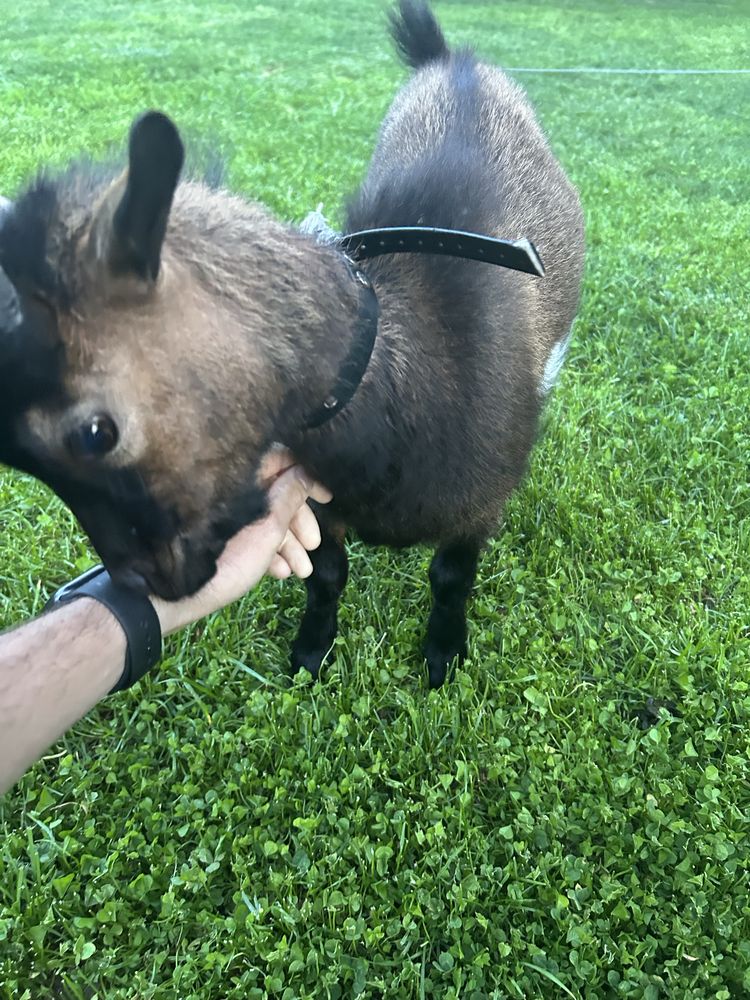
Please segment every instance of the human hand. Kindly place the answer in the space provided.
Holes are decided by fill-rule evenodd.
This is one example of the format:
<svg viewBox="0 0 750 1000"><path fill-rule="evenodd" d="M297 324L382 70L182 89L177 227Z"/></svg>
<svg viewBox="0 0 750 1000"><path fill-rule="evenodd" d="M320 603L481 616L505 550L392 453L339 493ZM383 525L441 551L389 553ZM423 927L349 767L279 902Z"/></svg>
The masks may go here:
<svg viewBox="0 0 750 1000"><path fill-rule="evenodd" d="M259 475L259 482L268 488L269 513L263 520L244 527L227 544L218 560L216 574L196 594L173 603L156 597L151 598L165 635L197 620L240 598L259 582L266 572L280 580L294 574L302 578L309 576L313 568L308 553L320 544L320 531L313 511L306 503L308 496L321 503L329 502L332 494L319 484L313 482L300 466L294 464L294 457L286 449L274 449L264 458Z"/></svg>

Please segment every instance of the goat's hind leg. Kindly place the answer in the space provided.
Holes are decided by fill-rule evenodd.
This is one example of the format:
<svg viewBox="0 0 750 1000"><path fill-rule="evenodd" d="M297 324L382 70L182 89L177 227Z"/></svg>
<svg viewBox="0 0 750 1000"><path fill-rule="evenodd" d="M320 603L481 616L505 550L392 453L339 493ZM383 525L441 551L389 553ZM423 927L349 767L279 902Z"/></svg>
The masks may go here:
<svg viewBox="0 0 750 1000"><path fill-rule="evenodd" d="M298 634L292 648L291 666L294 674L304 666L316 679L323 662L334 641L337 631L337 615L338 601L348 578L348 560L344 545L345 528L341 525L328 523L318 509L322 543L310 555L314 572L306 579L307 603Z"/></svg>
<svg viewBox="0 0 750 1000"><path fill-rule="evenodd" d="M475 580L481 544L474 540L465 539L455 541L440 547L433 558L429 572L433 601L423 652L428 666L430 687L440 687L445 681L448 669L455 659L462 660L466 657L467 630L466 621L466 604Z"/></svg>

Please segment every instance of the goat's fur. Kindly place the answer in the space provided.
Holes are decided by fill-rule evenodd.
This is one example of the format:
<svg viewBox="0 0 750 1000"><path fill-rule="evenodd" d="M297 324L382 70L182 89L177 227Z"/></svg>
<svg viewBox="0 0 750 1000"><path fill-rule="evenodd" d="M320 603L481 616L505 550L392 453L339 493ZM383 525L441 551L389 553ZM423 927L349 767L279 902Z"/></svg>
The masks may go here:
<svg viewBox="0 0 750 1000"><path fill-rule="evenodd" d="M465 653L465 606L481 546L498 524L505 501L525 471L551 369L558 367L578 304L583 258L583 226L578 198L553 155L522 90L499 70L477 61L469 52L450 52L429 7L415 0L402 0L392 28L399 49L416 71L386 115L365 182L348 208L348 229L422 224L532 240L547 270L543 279L457 259L404 255L382 257L365 265L381 306L379 331L369 368L353 400L330 423L305 431L306 418L326 397L350 344L358 307L358 289L339 254L232 194L190 180L177 184L183 147L171 122L158 115L145 116L132 130L129 169L119 178L85 165L34 183L4 217L0 232L0 310L6 293L17 298L24 320L6 326L0 358L4 395L0 402L0 459L42 477L71 506L114 576L174 599L195 590L213 574L218 554L233 531L264 513L265 497L256 480L260 459L273 441L283 441L335 497L320 513L324 537L308 587L308 607L292 659L316 674L336 632L336 604L347 575L342 532L351 527L366 541L400 547L425 542L439 546L430 574L435 602L425 645L432 684L441 683L450 660ZM83 459L70 451L71 438L99 412L112 415L120 440L109 454Z"/></svg>

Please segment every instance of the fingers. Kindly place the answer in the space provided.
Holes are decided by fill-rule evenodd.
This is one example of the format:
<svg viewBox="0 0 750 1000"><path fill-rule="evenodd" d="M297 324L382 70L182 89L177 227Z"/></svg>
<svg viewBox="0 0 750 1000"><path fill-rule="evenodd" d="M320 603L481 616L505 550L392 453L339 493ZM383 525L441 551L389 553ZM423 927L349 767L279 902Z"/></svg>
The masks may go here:
<svg viewBox="0 0 750 1000"><path fill-rule="evenodd" d="M280 532L280 539L283 539L292 519L305 502L308 496L320 497L319 502L327 502L330 498L329 492L317 484L313 483L301 467L295 466L284 472L278 477L269 490L268 497L270 509L270 515Z"/></svg>
<svg viewBox="0 0 750 1000"><path fill-rule="evenodd" d="M282 556L277 553L273 558L269 566L268 573L273 577L279 580L284 580L293 574L290 566Z"/></svg>
<svg viewBox="0 0 750 1000"><path fill-rule="evenodd" d="M283 542L291 520L306 501L311 485L300 467L296 466L282 473L273 484L268 493L269 513L267 521L273 523L274 530L278 532L278 546Z"/></svg>
<svg viewBox="0 0 750 1000"><path fill-rule="evenodd" d="M311 551L319 547L321 540L321 534L317 519L309 506L306 502L299 509L290 522L289 530L307 551Z"/></svg>
<svg viewBox="0 0 750 1000"><path fill-rule="evenodd" d="M313 483L301 467L296 466L281 473L269 491L270 518L275 522L277 530L283 531L282 539L267 571L279 580L293 574L303 579L311 575L314 569L307 552L318 547L321 541L320 529L316 517L306 502L308 495L318 497L320 502L328 502L331 494L322 487Z"/></svg>
<svg viewBox="0 0 750 1000"><path fill-rule="evenodd" d="M291 520L286 534L277 554L273 559L269 567L269 574L280 580L285 579L294 574L302 579L312 574L313 566L306 552L316 549L321 543L320 529L314 513L307 503L303 503Z"/></svg>
<svg viewBox="0 0 750 1000"><path fill-rule="evenodd" d="M325 487L317 482L312 485L310 492L310 497L314 500L322 504L328 503L332 500L333 494Z"/></svg>
<svg viewBox="0 0 750 1000"><path fill-rule="evenodd" d="M280 555L289 567L292 573L300 578L304 579L312 574L313 570L312 563L306 549L290 531L286 536L283 543L279 549L278 555Z"/></svg>
<svg viewBox="0 0 750 1000"><path fill-rule="evenodd" d="M316 549L322 540L317 520L309 506L305 503L294 516L278 552L270 562L268 573L277 579L282 580L293 574L301 578L309 576L313 570L312 562L307 555L307 551Z"/></svg>

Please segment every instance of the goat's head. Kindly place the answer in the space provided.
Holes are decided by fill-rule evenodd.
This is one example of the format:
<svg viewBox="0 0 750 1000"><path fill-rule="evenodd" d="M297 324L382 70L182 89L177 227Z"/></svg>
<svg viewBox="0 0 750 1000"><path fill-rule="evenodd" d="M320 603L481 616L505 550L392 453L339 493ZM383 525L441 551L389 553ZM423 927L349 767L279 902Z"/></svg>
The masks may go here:
<svg viewBox="0 0 750 1000"><path fill-rule="evenodd" d="M183 162L183 146L175 126L161 114L149 113L134 123L130 137L128 169L114 178L89 167L73 169L55 181L39 179L0 219L0 461L29 472L47 483L70 506L114 578L174 599L198 589L214 572L216 559L229 535L265 512L265 494L256 481L260 458L276 434L269 394L282 395L274 375L279 365L260 357L253 338L238 334L252 316L261 327L265 316L257 302L238 302L231 289L221 292L223 259L204 256L188 231L171 232L180 197L174 198ZM203 210L213 192L185 183L183 215ZM232 229L232 199L224 195L224 222Z"/></svg>

